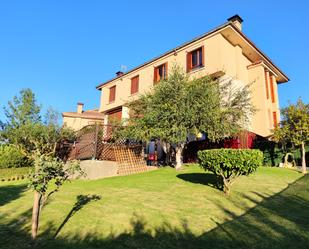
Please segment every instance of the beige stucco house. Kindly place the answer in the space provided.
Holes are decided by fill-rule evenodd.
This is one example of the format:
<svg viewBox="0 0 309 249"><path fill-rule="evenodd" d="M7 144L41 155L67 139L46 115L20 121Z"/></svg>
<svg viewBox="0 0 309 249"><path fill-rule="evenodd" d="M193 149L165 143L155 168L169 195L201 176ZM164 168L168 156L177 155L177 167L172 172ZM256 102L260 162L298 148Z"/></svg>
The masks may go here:
<svg viewBox="0 0 309 249"><path fill-rule="evenodd" d="M88 110L84 111L83 108L84 104L82 103L77 103L77 111L75 112L64 112L62 113L63 121L63 125L71 128L75 130L79 130L84 127L88 125L97 124L95 123L103 124L104 122L104 114L98 111L97 109L93 110Z"/></svg>
<svg viewBox="0 0 309 249"><path fill-rule="evenodd" d="M101 91L100 106L98 112L103 114L104 124L107 124L111 118L129 118L129 110L124 105L127 101L138 97L138 94L142 93L150 89L161 79L167 76L171 67L175 63L184 68L190 77L202 77L206 75L220 75L224 72L224 77L231 77L239 84L247 84L252 83L252 100L253 104L258 110L252 118L249 131L261 136L266 137L270 135L273 128L278 123L280 118L278 92L277 85L289 81L289 78L242 32L242 26L243 20L237 14L227 20L227 22L216 28L145 63L127 72L118 72L116 77L97 86L96 88ZM71 123L69 121L65 121L70 127ZM81 126L84 121L79 121Z"/></svg>

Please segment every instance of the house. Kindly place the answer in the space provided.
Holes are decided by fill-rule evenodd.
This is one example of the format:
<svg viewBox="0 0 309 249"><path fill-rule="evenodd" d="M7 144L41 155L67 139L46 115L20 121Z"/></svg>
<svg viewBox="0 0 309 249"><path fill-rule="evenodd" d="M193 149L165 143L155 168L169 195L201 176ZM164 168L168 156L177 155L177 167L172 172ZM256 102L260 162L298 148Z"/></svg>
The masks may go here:
<svg viewBox="0 0 309 249"><path fill-rule="evenodd" d="M95 123L103 124L104 122L104 114L98 111L97 109L93 110L88 110L84 111L83 108L84 104L82 103L77 103L77 111L75 112L64 112L62 113L63 121L63 125L71 128L76 131L88 125L97 124Z"/></svg>
<svg viewBox="0 0 309 249"><path fill-rule="evenodd" d="M167 76L171 67L175 63L184 68L190 77L202 77L206 75L216 75L218 78L223 73L227 76L231 77L239 84L247 84L252 83L251 87L252 91L252 100L253 104L258 110L253 116L250 124L249 131L263 137L267 137L272 134L272 129L276 126L280 119L278 89L278 85L290 81L285 73L242 32L242 27L243 21L240 16L236 15L227 20L224 24L169 51L126 72L117 72L114 78L100 84L96 87L101 93L100 106L98 112L104 116L104 124L109 124L110 120L115 119L125 119L129 118L129 110L124 105L127 101L138 98L138 95L150 89L155 84Z"/></svg>

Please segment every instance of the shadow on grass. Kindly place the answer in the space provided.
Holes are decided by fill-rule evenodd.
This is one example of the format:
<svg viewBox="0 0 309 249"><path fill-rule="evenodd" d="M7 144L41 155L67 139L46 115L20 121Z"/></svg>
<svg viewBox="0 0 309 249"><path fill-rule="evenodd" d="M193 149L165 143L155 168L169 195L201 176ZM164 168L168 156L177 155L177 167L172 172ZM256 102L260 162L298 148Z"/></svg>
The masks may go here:
<svg viewBox="0 0 309 249"><path fill-rule="evenodd" d="M190 229L187 221L182 220L182 226L174 227L168 223L164 223L154 228L147 227L147 222L142 216L134 215L131 220L131 229L120 234L114 234L102 235L99 231L95 233L65 235L54 239L50 239L50 235L54 230L55 225L51 223L48 229L42 233L40 238L36 244L36 248L60 248L65 249L112 248L119 249L126 248L161 249L165 248L174 249L183 248L212 249L235 248L266 248L279 249L283 248L287 249L292 248L303 249L308 248L309 240L309 210L308 206L309 200L309 175L307 175L287 187L286 189L275 195L264 199L253 208L247 211L244 215L238 216L219 203L215 203L217 208L225 212L228 217L230 217L230 221L222 223L214 221L218 225L213 229L205 232L201 234L197 234ZM6 232L4 228L5 224L0 224L0 235L5 238L5 242L10 241L14 241L14 245L2 243L3 248L29 248L29 235L20 228L23 226L15 226L13 234L11 228L15 221L11 221L10 224L6 224L11 230ZM249 200L253 197L245 195L243 196Z"/></svg>
<svg viewBox="0 0 309 249"><path fill-rule="evenodd" d="M23 192L27 190L27 185L25 184L21 184L23 185L12 185L0 186L0 206L2 206L8 203L17 199L21 196Z"/></svg>
<svg viewBox="0 0 309 249"><path fill-rule="evenodd" d="M215 188L219 190L223 190L223 185L222 178L215 175L211 173L186 173L184 174L178 174L177 177L178 178L192 183L206 185Z"/></svg>
<svg viewBox="0 0 309 249"><path fill-rule="evenodd" d="M100 200L101 198L101 196L97 195L79 195L76 197L76 201L73 207L66 217L62 223L58 228L55 233L54 237L56 237L59 233L63 227L69 220L72 216L80 210L86 205L91 202Z"/></svg>

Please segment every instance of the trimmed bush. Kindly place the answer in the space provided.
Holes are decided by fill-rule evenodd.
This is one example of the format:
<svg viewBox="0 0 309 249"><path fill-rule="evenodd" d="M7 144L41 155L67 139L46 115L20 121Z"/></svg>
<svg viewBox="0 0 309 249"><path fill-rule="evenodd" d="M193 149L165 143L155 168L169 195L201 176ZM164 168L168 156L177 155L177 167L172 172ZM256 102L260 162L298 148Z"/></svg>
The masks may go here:
<svg viewBox="0 0 309 249"><path fill-rule="evenodd" d="M207 171L207 170L212 172L216 175L222 178L223 184L223 189L224 193L228 195L230 191L231 186L238 177L242 175L248 175L254 172L257 168L263 164L263 154L260 150L242 149L213 149L211 150L198 151L198 155L199 163L202 168Z"/></svg>
<svg viewBox="0 0 309 249"><path fill-rule="evenodd" d="M18 149L11 145L1 145L0 148L0 168L16 168L20 167L31 166L31 161L21 153Z"/></svg>

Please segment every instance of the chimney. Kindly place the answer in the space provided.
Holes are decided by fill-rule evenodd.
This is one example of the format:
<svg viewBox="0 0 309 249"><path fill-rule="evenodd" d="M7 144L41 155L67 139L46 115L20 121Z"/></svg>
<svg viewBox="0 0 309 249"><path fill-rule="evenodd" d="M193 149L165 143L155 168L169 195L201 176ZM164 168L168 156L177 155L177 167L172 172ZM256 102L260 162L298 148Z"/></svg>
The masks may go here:
<svg viewBox="0 0 309 249"><path fill-rule="evenodd" d="M77 102L77 113L81 114L83 112L83 108L84 104L79 102L78 104Z"/></svg>
<svg viewBox="0 0 309 249"><path fill-rule="evenodd" d="M118 77L122 77L120 76L124 75L124 72L120 71L118 71L117 73L116 71L116 76Z"/></svg>
<svg viewBox="0 0 309 249"><path fill-rule="evenodd" d="M242 25L243 19L237 14L227 19L228 21L233 23L239 30L242 30Z"/></svg>

